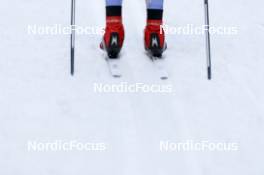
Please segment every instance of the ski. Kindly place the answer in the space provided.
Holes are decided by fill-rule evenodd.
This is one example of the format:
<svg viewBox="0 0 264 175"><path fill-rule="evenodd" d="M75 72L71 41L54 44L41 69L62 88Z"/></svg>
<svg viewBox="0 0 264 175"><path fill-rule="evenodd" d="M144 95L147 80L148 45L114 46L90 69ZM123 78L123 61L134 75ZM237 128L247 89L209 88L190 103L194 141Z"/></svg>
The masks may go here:
<svg viewBox="0 0 264 175"><path fill-rule="evenodd" d="M105 54L105 60L106 60L109 71L112 77L116 78L120 78L122 75L120 68L120 58L116 57L117 58L110 58L108 53L107 52L105 48L105 44L103 43L102 42L100 47Z"/></svg>
<svg viewBox="0 0 264 175"><path fill-rule="evenodd" d="M150 57L153 63L159 78L162 80L167 80L169 77L168 73L164 65L164 60L163 58L151 56L152 57Z"/></svg>
<svg viewBox="0 0 264 175"><path fill-rule="evenodd" d="M120 78L122 75L120 68L120 64L118 63L120 63L120 59L119 58L113 59L111 59L107 57L106 58L107 63L111 76L115 78Z"/></svg>
<svg viewBox="0 0 264 175"><path fill-rule="evenodd" d="M165 62L163 57L162 56L162 52L164 52L167 48L167 44L165 43L164 47L161 53L159 49L157 50L146 49L146 53L147 55L151 60L158 75L161 80L167 80L169 77L169 75L164 65Z"/></svg>
<svg viewBox="0 0 264 175"><path fill-rule="evenodd" d="M158 75L160 79L165 80L169 78L168 72L167 71L164 66L164 59L153 57L155 58L152 58L153 63L155 66L155 67L157 70Z"/></svg>
<svg viewBox="0 0 264 175"><path fill-rule="evenodd" d="M168 74L165 68L164 63L164 59L162 56L163 52L167 49L167 45L165 41L164 40L164 31L162 30L160 30L161 21L160 21L155 25L153 27L153 24L149 25L152 27L146 27L145 32L145 41L144 43L147 56L151 59L154 65L154 69L155 68L158 75L161 80L165 80L168 79ZM155 28L161 32L157 33L157 31L153 30L152 32L153 28Z"/></svg>
<svg viewBox="0 0 264 175"><path fill-rule="evenodd" d="M121 49L121 48L119 45L119 37L118 33L114 32L110 34L110 36L109 45L107 46L104 39L102 41L100 44L101 51L102 49L106 55L105 58L106 59L109 70L112 77L116 78L120 78L122 75L120 68L120 62L119 53Z"/></svg>

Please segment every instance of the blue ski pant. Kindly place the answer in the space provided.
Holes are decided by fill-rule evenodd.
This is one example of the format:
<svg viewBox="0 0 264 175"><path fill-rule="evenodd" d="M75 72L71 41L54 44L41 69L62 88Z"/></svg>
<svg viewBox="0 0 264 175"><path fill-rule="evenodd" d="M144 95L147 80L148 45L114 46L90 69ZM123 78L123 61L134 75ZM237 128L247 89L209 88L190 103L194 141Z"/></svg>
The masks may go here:
<svg viewBox="0 0 264 175"><path fill-rule="evenodd" d="M163 9L163 1L165 0L146 0L147 8L150 9ZM122 4L122 0L106 0L106 6L121 6Z"/></svg>

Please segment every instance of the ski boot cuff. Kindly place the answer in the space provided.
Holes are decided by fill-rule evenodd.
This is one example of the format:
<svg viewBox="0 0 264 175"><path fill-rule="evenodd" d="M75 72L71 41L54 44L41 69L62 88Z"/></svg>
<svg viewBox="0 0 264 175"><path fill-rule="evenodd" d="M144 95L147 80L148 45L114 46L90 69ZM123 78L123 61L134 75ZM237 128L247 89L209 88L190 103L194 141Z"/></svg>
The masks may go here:
<svg viewBox="0 0 264 175"><path fill-rule="evenodd" d="M110 16L106 17L106 22L107 26L109 24L122 24L122 17L120 16Z"/></svg>

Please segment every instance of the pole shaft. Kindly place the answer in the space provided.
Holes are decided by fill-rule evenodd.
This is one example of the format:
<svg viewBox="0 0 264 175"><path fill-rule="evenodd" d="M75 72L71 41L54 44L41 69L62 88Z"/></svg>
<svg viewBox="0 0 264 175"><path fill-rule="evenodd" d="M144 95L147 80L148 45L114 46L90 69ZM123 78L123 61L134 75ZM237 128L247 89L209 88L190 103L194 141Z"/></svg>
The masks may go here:
<svg viewBox="0 0 264 175"><path fill-rule="evenodd" d="M75 11L76 7L75 7L76 5L75 0L71 0L71 50L70 48L71 56L71 75L74 75L74 69L75 53Z"/></svg>
<svg viewBox="0 0 264 175"><path fill-rule="evenodd" d="M205 28L206 36L205 34L206 38L206 49L207 65L207 74L209 81L212 77L211 68L211 48L210 37L210 33L209 28L210 30L209 15L209 9L208 0L204 0L204 4L205 16Z"/></svg>

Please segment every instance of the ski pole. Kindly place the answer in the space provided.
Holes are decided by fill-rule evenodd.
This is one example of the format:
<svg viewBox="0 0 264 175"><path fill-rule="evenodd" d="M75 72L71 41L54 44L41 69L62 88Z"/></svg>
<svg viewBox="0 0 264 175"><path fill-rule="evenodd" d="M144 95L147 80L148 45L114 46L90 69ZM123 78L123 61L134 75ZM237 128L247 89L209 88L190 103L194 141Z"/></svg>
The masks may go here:
<svg viewBox="0 0 264 175"><path fill-rule="evenodd" d="M73 77L74 73L74 69L75 53L75 7L76 9L75 4L76 6L75 0L71 0L71 52L70 50L71 54L71 74Z"/></svg>
<svg viewBox="0 0 264 175"><path fill-rule="evenodd" d="M212 76L212 72L211 68L212 70L211 61L211 50L210 37L210 33L209 28L210 30L209 17L209 9L208 0L204 0L204 4L205 16L205 28L206 36L205 34L206 38L206 50L207 66L207 72L208 80L211 80Z"/></svg>

